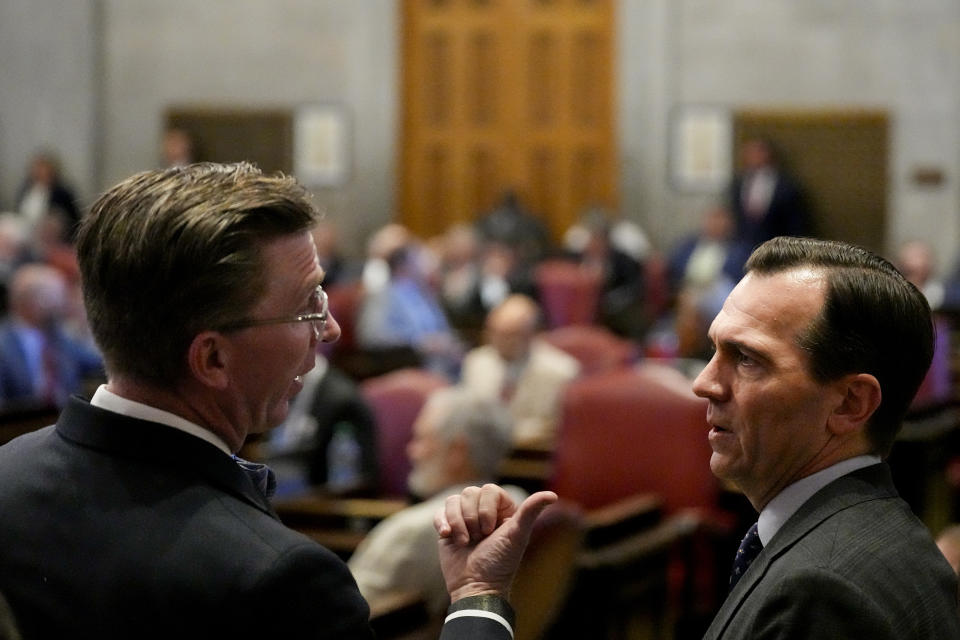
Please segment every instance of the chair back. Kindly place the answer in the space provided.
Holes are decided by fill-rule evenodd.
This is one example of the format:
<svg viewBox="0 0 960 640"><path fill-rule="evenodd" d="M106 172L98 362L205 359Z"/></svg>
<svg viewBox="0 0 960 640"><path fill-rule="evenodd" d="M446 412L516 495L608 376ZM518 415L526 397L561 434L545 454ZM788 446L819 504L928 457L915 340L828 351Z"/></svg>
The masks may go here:
<svg viewBox="0 0 960 640"><path fill-rule="evenodd" d="M612 370L583 378L567 387L563 396L553 472L549 485L561 498L574 501L586 509L594 509L638 493L653 493L662 496L664 513L668 515L684 508L717 508L721 487L709 468L711 451L707 438L706 401L692 394L690 381L677 371L663 365L641 364L636 367Z"/></svg>
<svg viewBox="0 0 960 640"><path fill-rule="evenodd" d="M627 339L618 336L608 329L599 325L568 325L541 332L540 337L552 345L575 357L581 363L581 374L587 375L627 366L635 362L639 355L639 345Z"/></svg>
<svg viewBox="0 0 960 640"><path fill-rule="evenodd" d="M553 328L575 324L592 324L597 320L602 283L600 275L587 271L574 262L557 258L543 260L535 269L534 277L547 328Z"/></svg>
<svg viewBox="0 0 960 640"><path fill-rule="evenodd" d="M560 501L544 509L535 523L527 549L516 573L511 591L511 602L516 612L515 640L537 640L543 637L561 610L573 583L577 557L582 547L585 529L583 512L576 504Z"/></svg>
<svg viewBox="0 0 960 640"><path fill-rule="evenodd" d="M360 384L361 393L373 411L377 432L380 490L381 496L405 496L407 492L407 478L411 468L405 449L412 436L412 426L427 398L434 390L450 385L449 380L441 375L417 368L403 368L363 380Z"/></svg>
<svg viewBox="0 0 960 640"><path fill-rule="evenodd" d="M353 351L356 347L356 319L363 296L363 286L361 281L357 281L335 284L326 289L329 305L329 311L339 325L341 330L340 338L335 343L323 343L320 348L329 356L334 351L342 353Z"/></svg>

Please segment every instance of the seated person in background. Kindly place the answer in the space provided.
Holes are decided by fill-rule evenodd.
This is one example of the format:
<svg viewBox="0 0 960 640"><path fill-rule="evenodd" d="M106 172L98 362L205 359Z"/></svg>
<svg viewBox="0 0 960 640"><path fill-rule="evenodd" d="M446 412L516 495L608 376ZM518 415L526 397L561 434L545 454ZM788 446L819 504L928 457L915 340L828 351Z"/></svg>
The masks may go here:
<svg viewBox="0 0 960 640"><path fill-rule="evenodd" d="M449 228L442 236L438 253L440 262L438 290L441 302L453 326L463 335L473 337L479 332L486 314L479 295L481 275L481 245L477 231L472 225L458 224Z"/></svg>
<svg viewBox="0 0 960 640"><path fill-rule="evenodd" d="M735 224L731 211L721 206L717 206L705 211L699 229L683 238L674 245L667 258L668 281L672 292L677 292L685 287L709 288L719 281L725 281L730 291L743 275L743 266L749 254L749 247L735 239Z"/></svg>
<svg viewBox="0 0 960 640"><path fill-rule="evenodd" d="M536 337L540 324L540 309L530 297L515 293L489 313L485 326L487 344L472 349L465 355L461 371L461 384L482 397L503 401L508 406L514 422L513 442L516 446L550 446L554 439L560 395L565 385L580 374L580 363L572 356Z"/></svg>
<svg viewBox="0 0 960 640"><path fill-rule="evenodd" d="M478 218L475 224L483 242L493 242L507 245L515 251L521 268L527 270L548 255L552 250L548 229L541 218L526 208L515 191L507 189L498 205Z"/></svg>
<svg viewBox="0 0 960 640"><path fill-rule="evenodd" d="M589 240L590 232L585 223L591 216L598 214L603 216L610 222L609 235L611 245L629 256L641 264L654 253L654 249L646 233L640 225L616 212L607 210L603 207L595 206L585 210L581 216L579 221L570 226L565 232L563 238L563 247L566 252L581 252Z"/></svg>
<svg viewBox="0 0 960 640"><path fill-rule="evenodd" d="M566 251L566 256L579 264L582 269L596 273L601 283L599 318L601 323L619 335L634 338L641 338L649 324L644 308L644 266L628 254L613 245L611 235L611 223L605 210L594 209L587 212L579 223L584 232L580 243Z"/></svg>
<svg viewBox="0 0 960 640"><path fill-rule="evenodd" d="M389 223L375 230L367 241L366 253L361 272L361 279L364 289L369 296L384 290L390 279L390 271L387 260L393 252L414 242L413 236L405 226L395 223Z"/></svg>
<svg viewBox="0 0 960 640"><path fill-rule="evenodd" d="M287 418L277 428L270 432L262 445L262 456L277 475L277 497L303 490L310 486L322 486L334 493L348 493L352 495L376 494L378 480L375 416L360 392L356 382L329 363L323 355L317 354L315 367L303 376L303 388L292 401ZM352 439L352 459L336 459L342 452L331 446L336 433L338 440L345 437Z"/></svg>
<svg viewBox="0 0 960 640"><path fill-rule="evenodd" d="M517 249L509 244L495 240L481 241L475 229L467 225L457 225L450 228L445 235L439 271L441 275L438 287L444 308L453 325L471 347L476 346L482 341L482 330L487 314L513 292L534 296L536 289L531 271L521 263Z"/></svg>
<svg viewBox="0 0 960 640"><path fill-rule="evenodd" d="M68 294L67 282L61 272L50 266L39 264L28 264L19 268L12 277L9 293L9 316L0 326L0 401L5 407L20 406L63 406L70 394L81 392L87 380L104 377L101 354L89 344L70 335L66 329Z"/></svg>
<svg viewBox="0 0 960 640"><path fill-rule="evenodd" d="M15 213L6 212L0 214L0 314L6 314L8 309L8 295L9 283L15 271L25 259L27 250L27 235Z"/></svg>
<svg viewBox="0 0 960 640"><path fill-rule="evenodd" d="M649 333L644 342L644 352L647 357L663 360L692 380L696 378L712 356L713 348L707 334L710 323L717 313L729 291L727 287L713 287L705 291L693 286L683 288L676 293L670 313L661 318Z"/></svg>
<svg viewBox="0 0 960 640"><path fill-rule="evenodd" d="M359 268L355 274L353 267L344 254L340 241L340 235L337 228L331 221L323 220L314 227L312 234L317 251L319 264L324 268L326 274L324 284L328 290L338 285L356 280L360 278Z"/></svg>
<svg viewBox="0 0 960 640"><path fill-rule="evenodd" d="M511 421L508 414L497 402L479 398L460 386L437 390L428 399L414 424L413 438L407 448L412 467L408 480L410 492L424 501L403 510L379 523L367 536L349 560L348 564L364 597L371 602L393 591L413 591L422 594L429 610L438 615L450 604L440 567L433 516L448 495L457 494L466 486L478 486L495 478L500 464L510 448ZM524 497L522 490L509 488L510 493L520 499Z"/></svg>
<svg viewBox="0 0 960 640"><path fill-rule="evenodd" d="M459 337L449 324L436 293L429 285L420 261L419 246L410 240L392 250L386 259L390 278L382 288L366 293L357 317L357 338L361 347L376 349L400 347L410 347L420 356L425 367L448 377L456 377L463 351Z"/></svg>
<svg viewBox="0 0 960 640"><path fill-rule="evenodd" d="M490 241L482 244L480 260L480 277L476 294L485 320L487 314L512 294L523 294L532 297L536 296L536 286L533 273L530 268L522 263L516 249L507 244L496 241Z"/></svg>

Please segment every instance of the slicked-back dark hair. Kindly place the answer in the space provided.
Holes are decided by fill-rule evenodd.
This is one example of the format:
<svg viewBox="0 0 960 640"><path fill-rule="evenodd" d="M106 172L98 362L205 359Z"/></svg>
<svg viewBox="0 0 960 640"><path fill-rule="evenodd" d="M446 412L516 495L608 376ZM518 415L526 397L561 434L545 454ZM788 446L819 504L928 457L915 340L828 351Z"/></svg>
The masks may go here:
<svg viewBox="0 0 960 640"><path fill-rule="evenodd" d="M260 249L269 240L310 229L319 217L306 191L290 176L266 175L250 163L226 164L202 163L136 174L102 194L82 221L77 243L85 307L94 338L103 353L109 373L163 386L174 383L185 373L187 348L197 333L242 319L265 291L266 284Z"/></svg>
<svg viewBox="0 0 960 640"><path fill-rule="evenodd" d="M889 261L860 247L839 242L795 237L778 237L764 243L757 248L746 263L747 272L766 275L802 268L822 270L826 281L825 301L819 314L798 338L799 346L810 354L810 367L813 378L822 383L835 380L849 373L869 373L880 382L882 397L880 405L868 422L867 433L874 452L882 456L887 455L900 428L902 420L930 365L934 348L934 329L929 305L921 292L903 277Z"/></svg>

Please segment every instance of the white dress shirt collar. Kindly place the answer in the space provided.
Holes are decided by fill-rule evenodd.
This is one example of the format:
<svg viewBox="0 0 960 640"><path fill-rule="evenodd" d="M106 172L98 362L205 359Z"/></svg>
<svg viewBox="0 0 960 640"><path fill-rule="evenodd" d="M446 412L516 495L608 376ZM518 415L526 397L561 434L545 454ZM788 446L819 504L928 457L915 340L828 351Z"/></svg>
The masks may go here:
<svg viewBox="0 0 960 640"><path fill-rule="evenodd" d="M758 518L758 533L762 543L765 547L788 519L808 500L821 489L840 477L862 468L880 463L881 457L873 455L862 455L842 461L804 478L786 487L763 508Z"/></svg>
<svg viewBox="0 0 960 640"><path fill-rule="evenodd" d="M124 398L108 390L105 385L100 385L89 403L99 408L130 417L161 424L177 429L199 438L215 446L227 455L232 456L230 449L224 441L212 432L175 414L138 402Z"/></svg>

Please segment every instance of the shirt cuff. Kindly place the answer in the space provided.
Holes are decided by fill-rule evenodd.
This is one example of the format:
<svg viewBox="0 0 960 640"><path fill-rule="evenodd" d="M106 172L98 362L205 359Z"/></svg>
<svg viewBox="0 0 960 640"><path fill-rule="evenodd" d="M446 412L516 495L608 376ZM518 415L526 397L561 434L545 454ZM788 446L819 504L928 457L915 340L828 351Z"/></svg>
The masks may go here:
<svg viewBox="0 0 960 640"><path fill-rule="evenodd" d="M479 617L494 620L504 626L509 631L511 639L514 634L515 612L509 603L503 598L493 595L477 595L463 598L451 604L447 611L446 622L463 617Z"/></svg>

